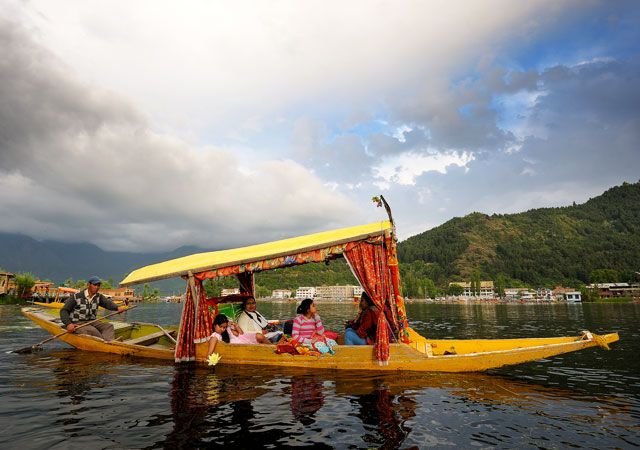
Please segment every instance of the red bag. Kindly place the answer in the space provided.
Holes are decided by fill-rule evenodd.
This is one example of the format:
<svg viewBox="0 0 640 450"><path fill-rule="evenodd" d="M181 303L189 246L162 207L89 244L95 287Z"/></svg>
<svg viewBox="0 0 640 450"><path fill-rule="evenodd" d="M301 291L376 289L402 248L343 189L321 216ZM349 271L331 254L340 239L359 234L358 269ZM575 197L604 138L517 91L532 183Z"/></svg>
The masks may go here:
<svg viewBox="0 0 640 450"><path fill-rule="evenodd" d="M325 337L331 339L336 340L338 336L338 333L333 331L325 331L324 334Z"/></svg>
<svg viewBox="0 0 640 450"><path fill-rule="evenodd" d="M284 342L286 343L280 343L276 345L276 348L275 353L279 354L286 353L292 354L295 355L298 353L295 346L288 342Z"/></svg>
<svg viewBox="0 0 640 450"><path fill-rule="evenodd" d="M277 344L276 347L275 353L280 354L284 353L288 353L294 355L299 354L295 347L299 344L296 338L292 338L283 341Z"/></svg>

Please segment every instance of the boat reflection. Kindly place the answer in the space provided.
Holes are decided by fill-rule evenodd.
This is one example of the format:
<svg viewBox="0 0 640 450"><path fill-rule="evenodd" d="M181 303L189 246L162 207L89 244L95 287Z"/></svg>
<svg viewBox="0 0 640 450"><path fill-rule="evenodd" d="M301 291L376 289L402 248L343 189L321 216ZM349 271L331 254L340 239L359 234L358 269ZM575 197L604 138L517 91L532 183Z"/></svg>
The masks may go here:
<svg viewBox="0 0 640 450"><path fill-rule="evenodd" d="M324 402L323 385L321 380L316 374L291 376L290 405L292 414L297 421L306 426L312 425L315 421L314 415L322 408Z"/></svg>
<svg viewBox="0 0 640 450"><path fill-rule="evenodd" d="M378 384L373 391L354 396L351 401L358 409L358 415L367 432L362 438L369 446L374 445L378 448L399 448L411 431L410 427L407 422L416 415L417 402L411 395L399 394L393 394L388 386L383 382Z"/></svg>
<svg viewBox="0 0 640 450"><path fill-rule="evenodd" d="M183 447L202 445L215 437L216 444L232 444L244 446L279 446L291 438L291 425L277 428L271 424L300 423L307 434L296 437L305 442L316 439L309 431L329 426L336 411L322 410L327 405L335 405L336 398L347 399L351 406L338 413L345 417L345 428L357 427L363 429L362 442L355 444L386 448L412 447L404 442L412 431L411 424L422 404L420 398L434 390L442 390L442 397L454 397L465 403L516 407L536 413L549 402L557 402L559 398L571 399L575 393L570 390L551 388L494 375L477 374L406 374L399 376L374 374L364 375L360 372L339 372L257 367L242 371L235 367L219 366L212 368L186 366L176 366L171 393L173 428L163 445ZM270 429L256 437L255 430Z"/></svg>
<svg viewBox="0 0 640 450"><path fill-rule="evenodd" d="M97 387L102 387L113 382L114 366L121 364L122 359L118 355L102 354L94 354L88 355L71 349L66 350L55 350L50 352L45 356L38 356L42 364L46 364L52 372L53 385L49 384L48 388L55 391L55 395L62 399L68 399L72 405L79 405L89 399L90 391Z"/></svg>
<svg viewBox="0 0 640 450"><path fill-rule="evenodd" d="M87 355L73 350L58 350L36 356L52 375L45 387L63 399L55 423L65 426L74 425L80 411L85 415L93 408L99 409L107 397L126 388L131 395L155 395L156 403L165 404L166 408L143 408L129 412L125 401L119 405L121 417L131 428L142 422L155 437L146 444L151 448L200 448L213 445L252 448L321 445L358 448L410 448L424 437L424 424L418 426L416 420L438 422L445 408L454 403L470 405L469 410L521 411L530 415L553 415L560 404L584 405L587 410L592 409L593 398L585 398L585 392L569 388L548 387L547 383L513 378L494 374L428 374L416 373L388 374L260 367L199 366L188 364L175 365L141 360L129 361L116 355L100 354ZM609 422L627 423L633 415L619 398L598 396L598 404ZM131 404L144 405L144 401L136 399ZM72 428L63 428L65 433L74 433ZM73 408L63 406L70 402ZM148 383L151 379L161 383Z"/></svg>

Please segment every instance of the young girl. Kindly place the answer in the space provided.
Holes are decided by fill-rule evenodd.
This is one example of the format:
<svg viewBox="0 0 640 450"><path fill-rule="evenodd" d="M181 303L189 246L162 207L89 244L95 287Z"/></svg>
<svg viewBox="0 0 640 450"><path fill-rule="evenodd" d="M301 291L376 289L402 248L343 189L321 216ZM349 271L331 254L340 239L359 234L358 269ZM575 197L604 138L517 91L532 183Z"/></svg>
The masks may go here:
<svg viewBox="0 0 640 450"><path fill-rule="evenodd" d="M234 322L230 322L226 315L222 314L218 314L214 319L213 324L213 332L209 340L208 355L211 355L215 350L217 342L221 340L226 343L237 344L252 344L268 342L262 334L258 333L244 333L242 329L236 324Z"/></svg>
<svg viewBox="0 0 640 450"><path fill-rule="evenodd" d="M228 324L228 318L223 314L219 314L214 318L213 325L213 332L209 339L208 352L208 356L214 353L216 345L218 341L222 341L226 343L230 342L229 334L227 330Z"/></svg>
<svg viewBox="0 0 640 450"><path fill-rule="evenodd" d="M317 343L324 342L330 348L337 344L334 340L324 336L325 330L319 315L317 315L317 307L315 303L312 299L304 299L298 307L296 311L298 315L293 322L292 337L298 340L300 343L310 347Z"/></svg>

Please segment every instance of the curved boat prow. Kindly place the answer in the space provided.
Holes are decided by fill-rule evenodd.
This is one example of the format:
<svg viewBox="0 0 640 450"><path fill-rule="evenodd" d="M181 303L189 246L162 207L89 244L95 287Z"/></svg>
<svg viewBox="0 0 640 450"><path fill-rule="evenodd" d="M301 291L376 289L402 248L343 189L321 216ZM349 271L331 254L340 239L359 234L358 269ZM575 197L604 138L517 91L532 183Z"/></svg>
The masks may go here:
<svg viewBox="0 0 640 450"><path fill-rule="evenodd" d="M619 341L619 336L617 332L613 332L615 333L611 333L603 335L603 337L608 344L611 343Z"/></svg>
<svg viewBox="0 0 640 450"><path fill-rule="evenodd" d="M608 344L619 341L619 337L618 333L611 333L603 335L599 335L588 331L582 331L582 340L592 341L602 348L606 350L611 350Z"/></svg>

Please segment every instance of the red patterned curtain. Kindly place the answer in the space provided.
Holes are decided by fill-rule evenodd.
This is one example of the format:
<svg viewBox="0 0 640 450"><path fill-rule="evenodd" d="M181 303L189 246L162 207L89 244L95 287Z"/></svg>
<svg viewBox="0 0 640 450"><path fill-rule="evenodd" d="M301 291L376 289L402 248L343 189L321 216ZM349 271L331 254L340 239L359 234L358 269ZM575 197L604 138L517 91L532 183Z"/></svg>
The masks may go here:
<svg viewBox="0 0 640 450"><path fill-rule="evenodd" d="M194 331L195 327L195 309L194 300L191 294L188 283L185 298L185 302L183 306L182 314L178 337L174 355L175 357L175 362L182 362L193 361L195 357Z"/></svg>
<svg viewBox="0 0 640 450"><path fill-rule="evenodd" d="M255 297L255 289L254 276L253 272L243 272L236 274L239 282L239 289L241 294L248 294Z"/></svg>
<svg viewBox="0 0 640 450"><path fill-rule="evenodd" d="M213 332L213 325L212 323L215 316L215 308L211 308L209 304L206 300L206 293L201 280L194 278L196 295L198 296L198 300L196 308L196 325L193 339L195 343L199 343L206 342Z"/></svg>
<svg viewBox="0 0 640 450"><path fill-rule="evenodd" d="M409 343L408 324L404 299L401 292L400 285L400 280L397 254L395 241L393 235L388 235L384 237L387 250L388 260L388 264L391 276L392 292L395 297L395 303L396 307L391 309L394 315L394 317L397 308L397 315L394 319L399 325L399 337L404 343Z"/></svg>
<svg viewBox="0 0 640 450"><path fill-rule="evenodd" d="M391 301L394 297L390 280L390 274L388 264L388 258L382 237L373 240L347 244L344 254L356 277L364 289L372 299L379 311L376 336L376 357L380 364L388 363L389 356L389 331L385 312L387 303L391 306L390 311L394 314L394 307Z"/></svg>

